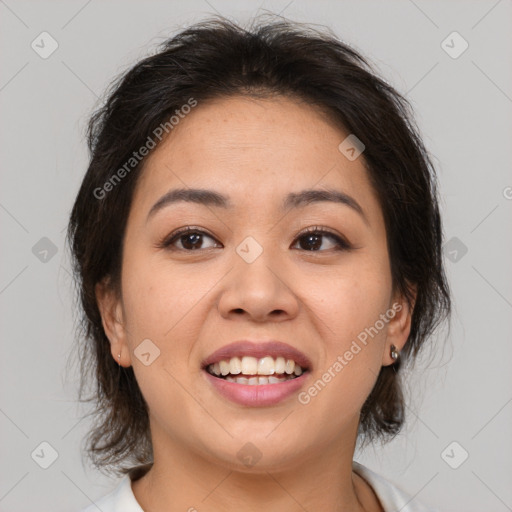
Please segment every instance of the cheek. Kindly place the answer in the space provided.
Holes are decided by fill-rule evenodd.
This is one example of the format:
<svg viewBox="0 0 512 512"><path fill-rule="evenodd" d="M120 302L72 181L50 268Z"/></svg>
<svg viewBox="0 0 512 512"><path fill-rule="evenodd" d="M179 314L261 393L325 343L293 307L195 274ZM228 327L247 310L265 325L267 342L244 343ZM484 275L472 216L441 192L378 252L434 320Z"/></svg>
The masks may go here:
<svg viewBox="0 0 512 512"><path fill-rule="evenodd" d="M360 258L357 263L349 267L334 278L317 281L317 285L313 287L309 295L311 308L315 316L321 320L317 325L323 339L323 352L318 370L318 375L321 381L312 391L313 395L318 396L317 406L336 409L341 417L350 412L354 413L362 404L370 392L382 364L382 357L389 318L383 322L382 317L390 308L389 300L391 292L391 276L386 260L366 260Z"/></svg>
<svg viewBox="0 0 512 512"><path fill-rule="evenodd" d="M314 282L308 281L309 291L308 295L310 305L315 308L315 312L331 330L327 330L329 340L338 339L342 345L349 339L353 339L366 328L372 326L389 307L392 286L389 266L386 259L376 259L368 257L360 257L356 255L339 272L324 276Z"/></svg>
<svg viewBox="0 0 512 512"><path fill-rule="evenodd" d="M186 328L187 336L192 338L195 324L200 329L200 322L190 322L194 314L194 309L200 310L201 299L205 297L219 278L211 271L204 269L200 271L189 266L176 264L161 258L157 259L142 251L132 251L123 263L123 299L126 315L128 332L139 337L154 339L159 346L169 345L170 341Z"/></svg>

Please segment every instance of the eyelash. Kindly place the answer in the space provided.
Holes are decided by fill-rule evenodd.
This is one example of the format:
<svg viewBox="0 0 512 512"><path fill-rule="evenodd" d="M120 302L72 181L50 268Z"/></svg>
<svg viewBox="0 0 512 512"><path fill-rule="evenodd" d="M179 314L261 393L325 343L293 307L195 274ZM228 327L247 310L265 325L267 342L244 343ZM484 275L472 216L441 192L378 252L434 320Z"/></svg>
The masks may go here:
<svg viewBox="0 0 512 512"><path fill-rule="evenodd" d="M205 235L213 239L213 236L201 229L189 225L188 227L180 229L163 238L156 246L160 249L174 250L193 253L202 249L192 250L175 248L171 248L172 244L182 236L185 234L194 234ZM309 234L322 235L324 236L329 235L330 238L334 240L338 247L330 250L342 251L348 251L354 248L353 246L343 238L331 231L325 228L318 226L305 229L298 235L294 241L294 244L303 237ZM304 250L305 252L316 253L328 252L329 250L316 250L312 251Z"/></svg>

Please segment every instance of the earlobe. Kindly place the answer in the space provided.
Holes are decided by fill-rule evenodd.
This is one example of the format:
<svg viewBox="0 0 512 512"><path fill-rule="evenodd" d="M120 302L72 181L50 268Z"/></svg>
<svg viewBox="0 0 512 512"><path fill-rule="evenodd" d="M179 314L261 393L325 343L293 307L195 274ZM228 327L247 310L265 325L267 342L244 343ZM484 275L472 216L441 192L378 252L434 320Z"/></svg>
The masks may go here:
<svg viewBox="0 0 512 512"><path fill-rule="evenodd" d="M106 335L110 342L111 352L112 356L117 363L124 366L125 355L126 337L122 306L121 301L114 289L110 285L109 279L107 278L95 285L95 293L98 306L102 320L102 324Z"/></svg>
<svg viewBox="0 0 512 512"><path fill-rule="evenodd" d="M388 324L385 350L383 355L382 366L388 366L393 364L400 359L400 353L404 347L408 339L411 328L412 316L416 294L416 288L414 288L414 296L411 306L403 295L399 297L392 303L391 309L395 312L393 317Z"/></svg>

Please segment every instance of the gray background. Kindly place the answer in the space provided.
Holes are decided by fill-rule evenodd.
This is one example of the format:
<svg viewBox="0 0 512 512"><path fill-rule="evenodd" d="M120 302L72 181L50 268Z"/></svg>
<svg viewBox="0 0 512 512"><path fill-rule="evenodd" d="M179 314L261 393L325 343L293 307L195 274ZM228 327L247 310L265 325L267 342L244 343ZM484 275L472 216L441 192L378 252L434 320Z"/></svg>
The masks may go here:
<svg viewBox="0 0 512 512"><path fill-rule="evenodd" d="M444 511L497 512L512 510L511 362L512 242L510 235L512 204L511 144L512 140L512 1L378 1L350 2L286 0L257 2L212 0L151 2L82 0L61 2L0 0L1 75L0 80L1 130L1 168L0 215L2 246L0 277L1 336L2 344L0 412L1 443L0 511L70 511L79 509L110 490L117 483L90 469L81 459L80 444L89 422L79 420L86 409L76 404L77 367L66 365L74 357L72 287L63 236L67 217L88 161L83 135L86 121L110 80L177 30L216 11L240 21L266 9L294 20L323 24L370 57L387 80L411 99L427 146L434 155L439 175L446 236L446 264L455 302L451 333L439 332L436 349L421 360L410 377L409 421L402 435L384 448L378 447L357 454L357 459L401 486L417 498ZM441 43L456 30L470 45L457 59L448 55ZM46 30L60 46L45 60L30 45ZM48 442L59 456L46 470L39 465L51 462L51 449L39 443ZM462 41L454 38L447 40L452 52L462 49ZM465 451L470 455L461 465Z"/></svg>

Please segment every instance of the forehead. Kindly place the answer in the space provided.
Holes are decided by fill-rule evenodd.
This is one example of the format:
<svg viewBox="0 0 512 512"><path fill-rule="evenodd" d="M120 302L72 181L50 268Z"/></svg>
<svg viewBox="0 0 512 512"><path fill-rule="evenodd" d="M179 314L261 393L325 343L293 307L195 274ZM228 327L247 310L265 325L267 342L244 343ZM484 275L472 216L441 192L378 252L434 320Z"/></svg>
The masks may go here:
<svg viewBox="0 0 512 512"><path fill-rule="evenodd" d="M263 200L270 207L270 202L281 206L283 197L293 191L315 188L334 188L356 197L358 202L367 204L365 209L380 209L376 195L370 184L363 158L350 161L337 147L350 134L336 126L317 108L302 101L284 97L257 99L246 97L230 97L198 104L189 114L180 120L167 137L147 158L134 200L139 204L144 203L147 211L162 194L173 188L207 188L217 190L233 198L234 207L240 210Z"/></svg>

